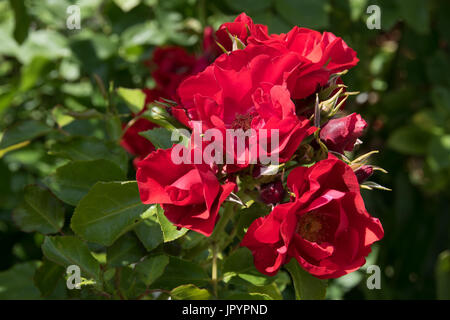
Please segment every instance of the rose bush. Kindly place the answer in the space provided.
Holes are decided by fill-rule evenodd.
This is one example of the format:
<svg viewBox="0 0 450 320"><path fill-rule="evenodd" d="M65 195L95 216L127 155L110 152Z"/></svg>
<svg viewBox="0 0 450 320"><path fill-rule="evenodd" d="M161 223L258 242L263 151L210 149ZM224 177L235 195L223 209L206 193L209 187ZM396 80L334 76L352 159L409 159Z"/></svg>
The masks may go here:
<svg viewBox="0 0 450 320"><path fill-rule="evenodd" d="M154 152L138 164L137 179L142 201L149 204L156 203L161 205L167 218L176 226L190 229L211 236L217 221L219 208L237 185L228 182L222 186L217 180L236 181L236 174L242 179L250 178L250 185L241 184L239 191L244 195L260 183L252 172L255 164L260 171L265 166L257 161L250 165L248 150L261 144L260 139L250 140L261 130L276 130L280 142L274 150L267 148L268 154L277 153L281 166L301 155L305 159L305 148L299 148L304 139L316 133L311 142L307 159L309 168L297 163L286 178L291 200L283 203L284 187L279 180L270 185L262 186L261 199L264 203L276 205L270 213L253 221L242 239L241 246L247 247L252 251L256 268L262 273L273 277L285 263L294 258L303 269L319 278L336 278L356 270L363 265L373 243L381 239L384 233L380 222L366 211L360 192L359 179L368 177L367 166L345 160L344 151L351 151L368 124L356 113L343 117L334 117L347 97L341 78L331 77L354 66L358 61L356 54L343 40L328 32L323 33L296 27L286 34L269 35L266 26L254 24L251 18L243 13L232 22L222 25L215 34L218 46L225 51L204 70L187 78L178 85L175 117L195 131L195 123L201 123L201 135L212 129L226 137L228 129L250 131L249 142L241 155L233 148L232 162L225 165L215 157L209 163L195 164L174 164L171 155L173 148ZM296 103L304 108L308 106L307 97L317 94L313 112L314 124L303 115L296 113ZM197 146L189 145L189 153L198 148L202 151L209 146L207 142ZM230 152L226 143L219 152L224 155ZM330 154L328 150L342 156L341 160ZM327 98L322 102L318 101L318 93ZM168 173L161 176L160 167ZM236 161L244 158L244 163Z"/></svg>
<svg viewBox="0 0 450 320"><path fill-rule="evenodd" d="M39 184L25 188L24 203L13 213L13 220L20 229L44 234L41 243L44 262L37 268L35 279L40 291L47 296L61 286L68 266L80 266L84 289L80 295L113 299L152 299L156 297L177 299L188 297L239 299L282 299L282 293L299 298L325 298L325 279L337 278L357 270L364 265L373 243L382 239L384 232L380 222L366 211L360 189L384 188L368 179L379 167L369 164L370 152L356 156L367 122L357 113L347 114L344 105L353 92L348 89L345 73L359 63L355 51L333 33L295 27L285 34L270 33L266 25L256 23L244 12L234 20L219 25L216 30L210 26L201 28L192 20L186 26L198 46L180 45L177 32L170 32L171 40L143 54L141 40L149 35L132 29L119 40L132 42L120 50L120 57L151 78L141 82L138 88L130 88L129 82L140 78L137 74L119 82L107 81L104 73L94 74L98 104L90 110L81 109L79 101L63 101L74 109L61 115L56 108L46 123L33 119L5 132L1 143L8 148L22 148L18 135L44 143L53 166L39 166L49 172ZM74 93L77 89L71 83L63 88ZM45 63L37 59L36 68ZM55 283L45 283L55 277Z"/></svg>

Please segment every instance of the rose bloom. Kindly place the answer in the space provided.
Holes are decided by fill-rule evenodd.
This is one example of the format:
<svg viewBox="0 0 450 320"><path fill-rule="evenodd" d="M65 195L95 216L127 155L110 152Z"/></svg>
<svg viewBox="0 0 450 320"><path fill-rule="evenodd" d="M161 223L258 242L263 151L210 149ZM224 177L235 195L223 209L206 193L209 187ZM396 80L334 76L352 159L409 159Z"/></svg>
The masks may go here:
<svg viewBox="0 0 450 320"><path fill-rule="evenodd" d="M139 189L141 201L146 204L160 204L164 210L166 217L176 226L196 231L207 236L210 236L219 217L219 208L235 187L234 183L229 182L221 185L217 179L213 170L205 164L196 165L192 164L174 164L171 157L172 148L165 150L160 149L152 153L138 163L136 177Z"/></svg>
<svg viewBox="0 0 450 320"><path fill-rule="evenodd" d="M234 117L235 111L247 111L251 106L253 92L264 83L272 85L286 85L292 99L303 99L314 93L319 86L326 86L331 74L346 70L357 64L356 52L349 47L343 40L328 32L322 33L309 29L294 27L288 34L274 35L268 35L267 30L260 25L255 25L249 16L241 14L233 22L222 25L216 33L218 40L223 38L218 36L229 30L231 34L239 37L242 42L247 43L246 48L232 51L217 58L214 63L198 75L189 77L181 83L178 89L181 105L186 111L188 117L195 120L201 110L196 110L198 97L207 97L216 102L220 108L231 109L228 117ZM229 39L228 33L223 39Z"/></svg>
<svg viewBox="0 0 450 320"><path fill-rule="evenodd" d="M291 258L296 259L302 268L318 278L336 278L356 270L365 264L365 258L371 251L370 245L384 237L384 231L378 219L371 217L366 210L361 196L357 179L351 168L343 162L330 155L328 159L320 161L311 167L298 167L291 171L288 177L287 184L293 195L293 199L289 202L276 206L269 215L257 219L252 223L242 241L241 245L249 248L253 252L255 266L261 272L268 275L275 275L282 265L289 262Z"/></svg>
<svg viewBox="0 0 450 320"><path fill-rule="evenodd" d="M320 132L320 139L324 141L328 149L340 153L344 153L344 151L352 151L357 140L362 134L367 125L367 124L359 114L353 113L345 117L329 120L323 127Z"/></svg>
<svg viewBox="0 0 450 320"><path fill-rule="evenodd" d="M176 90L179 84L187 77L194 73L195 67L196 69L197 59L182 48L173 46L173 47L156 48L151 59L147 64L154 69L151 74L156 83L157 87L162 90L166 98L174 99L176 96Z"/></svg>
<svg viewBox="0 0 450 320"><path fill-rule="evenodd" d="M271 139L270 134L272 129L279 130L279 148L275 150L267 150L269 156L276 152L282 162L288 161L300 144L303 139L314 132L316 128L311 126L308 119L296 115L295 106L286 87L282 82L278 85L273 84L277 79L277 75L266 70L272 68L283 74L285 59L273 60L270 54L266 53L264 47L258 46L256 52L246 50L248 49L234 51L229 55L224 54L202 72L183 81L177 91L187 116L191 120L202 121L203 130L214 128L224 131L228 129L241 129L245 131L253 128L257 136L260 129L265 129L269 135L267 145L271 146ZM240 158L241 154L235 157Z"/></svg>
<svg viewBox="0 0 450 320"><path fill-rule="evenodd" d="M254 42L275 48L283 55L290 55L295 62L294 66L283 75L283 79L286 83L293 99L303 99L316 92L318 88L326 85L331 75L351 68L355 66L359 60L356 57L356 52L352 49L340 38L329 32L322 33L305 28L294 27L289 33L275 37L271 37L270 40Z"/></svg>
<svg viewBox="0 0 450 320"><path fill-rule="evenodd" d="M277 129L280 133L280 147L278 151L281 162L288 161L305 137L311 134L315 130L304 117L296 114L293 99L303 99L314 93L321 86L326 86L331 74L353 67L358 61L355 52L345 44L343 40L330 33L322 33L302 28L293 28L288 34L268 35L266 29L254 23L247 15L241 14L234 22L221 26L216 34L218 38L224 31L229 40L228 32L239 37L246 47L220 56L202 72L188 78L181 83L177 92L180 99L180 105L176 107L174 115L183 123L189 125L191 120L202 121L203 129L216 128L221 130L230 129L254 130L267 129ZM235 155L236 159L242 159L242 155ZM245 163L238 168L246 167Z"/></svg>
<svg viewBox="0 0 450 320"><path fill-rule="evenodd" d="M247 47L261 46L266 49L265 53L270 55L273 60L282 60L286 62L281 73L279 69L280 64L269 64L262 66L266 74L275 74L278 78L271 83L280 84L285 81L293 99L303 99L314 93L318 87L326 85L331 75L354 67L359 61L356 57L356 52L352 49L340 38L329 32L321 33L317 31L305 28L295 27L286 34L268 34L267 26L254 24L251 18L243 13L232 22L223 24L216 33L217 41L228 50L231 50L231 40L228 33L239 38ZM259 49L253 54L260 54ZM270 67L276 65L276 69Z"/></svg>

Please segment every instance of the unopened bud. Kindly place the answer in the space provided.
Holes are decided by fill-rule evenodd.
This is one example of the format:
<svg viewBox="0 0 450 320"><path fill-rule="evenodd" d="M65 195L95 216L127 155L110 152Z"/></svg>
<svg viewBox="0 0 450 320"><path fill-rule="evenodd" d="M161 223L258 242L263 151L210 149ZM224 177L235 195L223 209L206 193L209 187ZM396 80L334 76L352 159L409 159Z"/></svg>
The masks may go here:
<svg viewBox="0 0 450 320"><path fill-rule="evenodd" d="M369 165L364 165L355 171L355 174L360 184L367 180L373 173L373 167Z"/></svg>
<svg viewBox="0 0 450 320"><path fill-rule="evenodd" d="M260 195L263 202L267 204L275 204L281 202L284 196L285 192L285 191L281 182L282 181L278 181L270 183L269 183L262 186L261 189Z"/></svg>

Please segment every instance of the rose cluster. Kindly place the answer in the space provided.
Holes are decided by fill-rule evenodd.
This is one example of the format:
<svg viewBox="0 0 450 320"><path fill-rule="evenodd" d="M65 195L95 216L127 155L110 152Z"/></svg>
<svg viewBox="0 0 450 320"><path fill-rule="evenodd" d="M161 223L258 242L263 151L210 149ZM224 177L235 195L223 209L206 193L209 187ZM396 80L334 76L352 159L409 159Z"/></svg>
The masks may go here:
<svg viewBox="0 0 450 320"><path fill-rule="evenodd" d="M156 83L155 88L142 90L146 97L145 106L155 101L162 99L170 99L178 101L177 88L184 79L205 69L219 54L219 49L213 41L212 28L209 27L204 29L203 50L202 54L198 56L190 54L183 48L174 46L162 47L156 48L151 58L145 64L151 71L152 77ZM129 122L123 125L124 131L121 142L123 148L136 157L135 164L156 149L151 142L144 138L138 133L157 127L154 123L140 116L146 111L146 106L139 114L135 114L133 119Z"/></svg>
<svg viewBox="0 0 450 320"><path fill-rule="evenodd" d="M355 113L343 117L345 101L351 93L347 91L341 76L358 63L356 53L340 38L329 32L322 33L305 28L295 27L286 34L269 34L267 26L254 23L250 17L243 13L232 22L223 24L215 33L210 29L206 30L202 55L194 56L179 48L156 49L150 64L157 68L151 73L157 85L155 89L147 90L149 101L163 97L174 101L166 111L183 127L193 130L195 123L202 123L201 135L212 129L223 133L230 129L257 133L266 131L269 141L275 139L270 132L277 132L278 145L267 147L267 153L278 157L275 174L266 174L274 167L263 162L258 153L256 161L252 162L248 159L249 144L240 152L224 143L224 150L217 150L214 159L220 159L231 152L235 162L209 161L175 163L171 156L175 147L157 150L136 133L154 126L151 122L135 122L124 135L123 144L130 152L138 156L136 177L142 202L148 204L160 204L167 218L174 224L210 236L220 216L219 210L225 201L245 195L263 203L271 208L271 213L253 220L240 243L252 251L256 268L264 274L273 275L293 258L308 272L319 278L335 278L356 270L363 265L373 243L381 239L384 233L380 221L368 214L360 193L361 184L371 175L374 167L366 164L367 156L362 156L351 162L344 153L353 150L367 125L360 115ZM191 144L181 148L192 161L196 148L207 149L212 141L206 140L199 145Z"/></svg>

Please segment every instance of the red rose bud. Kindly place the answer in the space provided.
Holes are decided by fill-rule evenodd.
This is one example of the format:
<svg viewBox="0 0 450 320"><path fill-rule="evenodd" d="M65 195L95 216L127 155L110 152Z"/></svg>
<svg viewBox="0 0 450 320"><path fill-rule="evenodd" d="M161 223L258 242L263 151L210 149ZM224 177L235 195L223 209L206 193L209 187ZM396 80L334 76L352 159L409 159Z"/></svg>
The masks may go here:
<svg viewBox="0 0 450 320"><path fill-rule="evenodd" d="M285 191L281 182L282 181L278 181L270 183L269 183L262 186L260 196L262 201L267 204L273 204L280 203L284 197Z"/></svg>
<svg viewBox="0 0 450 320"><path fill-rule="evenodd" d="M345 151L352 151L357 140L362 134L367 125L366 121L358 114L354 113L345 117L329 120L320 131L320 139L325 143L329 150L341 153Z"/></svg>
<svg viewBox="0 0 450 320"><path fill-rule="evenodd" d="M360 184L367 180L373 173L373 167L369 165L364 165L355 171L355 174L358 180L359 184Z"/></svg>

